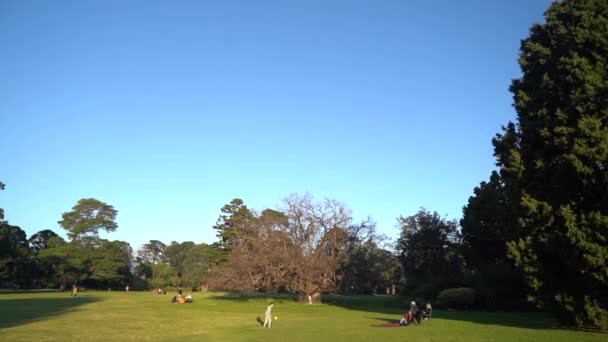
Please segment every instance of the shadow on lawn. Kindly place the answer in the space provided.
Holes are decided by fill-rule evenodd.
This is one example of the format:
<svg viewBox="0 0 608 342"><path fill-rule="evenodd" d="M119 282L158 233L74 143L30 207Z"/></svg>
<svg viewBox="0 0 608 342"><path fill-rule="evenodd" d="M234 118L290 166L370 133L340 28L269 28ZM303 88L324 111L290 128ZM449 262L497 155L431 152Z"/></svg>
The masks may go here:
<svg viewBox="0 0 608 342"><path fill-rule="evenodd" d="M386 316L382 317L378 317L364 316L364 318L371 319L384 322L387 323L398 323L400 319L400 317L396 318L390 318Z"/></svg>
<svg viewBox="0 0 608 342"><path fill-rule="evenodd" d="M0 300L0 329L11 327L36 321L45 320L71 311L75 311L77 307L102 300L94 297L78 297L52 298L44 297L42 298L29 298L17 299L13 298L5 300Z"/></svg>
<svg viewBox="0 0 608 342"><path fill-rule="evenodd" d="M43 293L58 293L62 292L56 289L49 289L29 290L24 290L4 289L0 289L0 294L22 294Z"/></svg>
<svg viewBox="0 0 608 342"><path fill-rule="evenodd" d="M223 300L241 302L263 302L267 303L274 302L296 302L296 298L293 294L279 293L248 293L228 292L226 293L220 293L209 296L209 298L216 300Z"/></svg>
<svg viewBox="0 0 608 342"><path fill-rule="evenodd" d="M462 311L433 310L432 319L450 320L457 321L468 322L476 324L495 325L529 329L566 329L558 324L551 316L545 313L533 312L496 312ZM323 302L329 305L333 305L352 310L367 312L374 315L365 318L370 318L381 321L390 322L398 322L402 315L409 310L409 300L405 297L375 296L361 296L357 297L337 296L324 296Z"/></svg>

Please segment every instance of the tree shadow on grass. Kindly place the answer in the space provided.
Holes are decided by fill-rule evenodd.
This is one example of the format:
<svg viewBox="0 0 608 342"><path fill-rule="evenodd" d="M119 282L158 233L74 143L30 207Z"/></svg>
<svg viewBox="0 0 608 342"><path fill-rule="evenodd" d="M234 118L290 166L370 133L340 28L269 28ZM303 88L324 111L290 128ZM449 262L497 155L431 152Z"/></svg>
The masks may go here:
<svg viewBox="0 0 608 342"><path fill-rule="evenodd" d="M607 331L600 331L587 327L583 327L578 329L566 326L560 325L555 318L548 313L542 312L493 312L471 311L449 311L443 311L433 312L433 318L437 317L448 320L464 321L479 324L496 325L528 329L552 329L585 332L594 333L602 335L608 335Z"/></svg>
<svg viewBox="0 0 608 342"><path fill-rule="evenodd" d="M56 289L46 289L26 290L5 289L0 289L0 294L22 294L43 293L59 293L62 292Z"/></svg>
<svg viewBox="0 0 608 342"><path fill-rule="evenodd" d="M92 297L78 297L52 298L44 297L42 298L29 298L17 299L13 298L4 300L0 300L0 329L16 326L42 320L46 320L59 315L77 310L77 307L87 304L100 301L100 298Z"/></svg>
<svg viewBox="0 0 608 342"><path fill-rule="evenodd" d="M208 298L215 300L223 300L239 302L262 302L266 303L275 302L275 303L296 301L295 295L282 293L279 294L275 293L247 293L229 292L227 293L221 293L210 295Z"/></svg>
<svg viewBox="0 0 608 342"><path fill-rule="evenodd" d="M505 326L510 327L528 329L553 329L570 330L569 328L559 325L553 317L547 313L537 312L499 312L467 311L433 310L432 320L447 320L467 322L477 324ZM347 309L365 312L372 314L368 318L389 322L399 321L403 314L409 310L409 301L406 297L378 296L324 296L323 302L329 305L333 305Z"/></svg>
<svg viewBox="0 0 608 342"><path fill-rule="evenodd" d="M533 329L563 329L549 314L538 312L492 312L470 311L450 311L444 310L442 311L433 311L433 319L437 318L447 320L464 321L478 324L493 325L497 325L520 328Z"/></svg>
<svg viewBox="0 0 608 342"><path fill-rule="evenodd" d="M364 316L364 318L371 319L384 322L385 323L399 323L399 321L400 319L391 318L384 316L386 317L378 317Z"/></svg>

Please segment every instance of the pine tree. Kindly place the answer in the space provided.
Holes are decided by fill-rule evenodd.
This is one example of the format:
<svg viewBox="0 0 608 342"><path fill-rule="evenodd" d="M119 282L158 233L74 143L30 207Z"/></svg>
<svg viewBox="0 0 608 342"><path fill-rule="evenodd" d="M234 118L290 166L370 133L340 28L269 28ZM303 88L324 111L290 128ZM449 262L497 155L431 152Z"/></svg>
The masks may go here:
<svg viewBox="0 0 608 342"><path fill-rule="evenodd" d="M562 322L578 326L589 325L608 329L608 0L568 0L554 3L545 14L547 23L532 26L530 37L522 42L519 62L524 76L513 81L510 89L514 96L514 104L517 114L517 125L511 124L494 140L495 154L502 177L516 200L521 238L509 244L509 253L524 271L538 303L554 310Z"/></svg>

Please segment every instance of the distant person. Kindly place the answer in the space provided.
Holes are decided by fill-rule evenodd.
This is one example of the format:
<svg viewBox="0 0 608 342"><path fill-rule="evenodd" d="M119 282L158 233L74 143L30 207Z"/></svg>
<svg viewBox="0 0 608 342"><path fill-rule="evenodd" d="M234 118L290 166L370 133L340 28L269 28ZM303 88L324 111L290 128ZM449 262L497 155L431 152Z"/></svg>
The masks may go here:
<svg viewBox="0 0 608 342"><path fill-rule="evenodd" d="M125 288L126 293L128 293L130 289L129 285L128 284Z"/></svg>
<svg viewBox="0 0 608 342"><path fill-rule="evenodd" d="M72 296L77 296L78 290L78 286L75 284L73 284L72 291Z"/></svg>
<svg viewBox="0 0 608 342"><path fill-rule="evenodd" d="M181 284L178 288L178 294L181 296L183 293L183 287L182 289Z"/></svg>
<svg viewBox="0 0 608 342"><path fill-rule="evenodd" d="M162 289L160 288L158 288L157 293L159 295L163 294L162 293Z"/></svg>
<svg viewBox="0 0 608 342"><path fill-rule="evenodd" d="M269 329L270 328L271 328L272 317L272 313L273 303L270 303L267 307L265 313L265 319L263 325L263 327L266 327L267 324Z"/></svg>

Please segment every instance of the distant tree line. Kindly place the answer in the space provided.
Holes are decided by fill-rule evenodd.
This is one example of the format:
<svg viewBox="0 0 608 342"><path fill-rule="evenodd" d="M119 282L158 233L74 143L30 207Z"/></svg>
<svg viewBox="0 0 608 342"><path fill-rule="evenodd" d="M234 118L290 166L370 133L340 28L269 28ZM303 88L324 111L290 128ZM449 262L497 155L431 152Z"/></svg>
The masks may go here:
<svg viewBox="0 0 608 342"><path fill-rule="evenodd" d="M205 291L210 288L223 290L287 292L318 296L322 293L367 294L384 293L386 288L403 282L403 274L397 257L389 250L381 247L384 238L375 234L375 223L370 219L352 225L351 212L340 202L331 200L315 203L310 195L293 195L285 199L286 206L283 211L267 209L259 214L247 207L241 199L235 199L223 207L215 228L218 232L219 241L211 244L173 241L168 244L158 240L151 240L134 252L128 242L107 240L99 237L99 230L110 232L117 230L116 217L117 211L110 205L95 199L81 199L58 223L67 233L67 241L51 230L45 229L34 234L28 239L24 231L4 220L0 221L0 288L58 288L64 290L75 284L82 287L98 289L121 289L128 285L135 289L145 289L183 286Z"/></svg>

